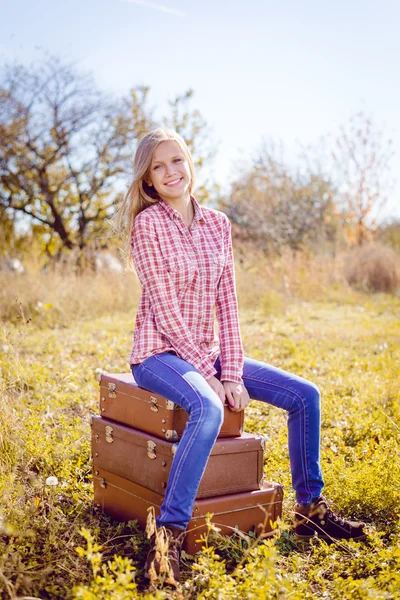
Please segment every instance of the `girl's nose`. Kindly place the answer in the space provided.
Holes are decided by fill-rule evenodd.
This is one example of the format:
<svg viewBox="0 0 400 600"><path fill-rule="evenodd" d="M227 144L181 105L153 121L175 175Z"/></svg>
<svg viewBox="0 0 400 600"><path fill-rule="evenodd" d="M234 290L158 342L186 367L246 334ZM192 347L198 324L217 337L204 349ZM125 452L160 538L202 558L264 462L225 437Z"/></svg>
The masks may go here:
<svg viewBox="0 0 400 600"><path fill-rule="evenodd" d="M172 162L171 164L167 164L167 172L168 174L172 174L176 171L175 166Z"/></svg>

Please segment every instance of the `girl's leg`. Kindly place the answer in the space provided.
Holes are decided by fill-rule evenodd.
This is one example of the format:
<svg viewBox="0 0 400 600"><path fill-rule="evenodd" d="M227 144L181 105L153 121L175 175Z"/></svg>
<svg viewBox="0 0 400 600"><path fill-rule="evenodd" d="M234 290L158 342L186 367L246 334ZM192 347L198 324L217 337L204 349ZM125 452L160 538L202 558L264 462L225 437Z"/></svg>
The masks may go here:
<svg viewBox="0 0 400 600"><path fill-rule="evenodd" d="M173 353L164 352L150 357L139 364L132 367L132 373L139 386L164 396L184 408L190 415L173 460L169 476L164 500L159 515L156 520L157 527L170 526L185 530L192 515L192 508L200 482L213 446L221 427L223 419L223 406L221 401L205 380L193 366Z"/></svg>
<svg viewBox="0 0 400 600"><path fill-rule="evenodd" d="M243 381L251 399L259 400L284 409L288 412L288 437L289 453L293 486L296 492L296 498L298 503L303 506L310 504L319 497L324 486L320 465L320 394L317 386L301 377L256 360L245 357L243 375ZM220 364L218 358L215 367L218 371L218 378L220 373Z"/></svg>

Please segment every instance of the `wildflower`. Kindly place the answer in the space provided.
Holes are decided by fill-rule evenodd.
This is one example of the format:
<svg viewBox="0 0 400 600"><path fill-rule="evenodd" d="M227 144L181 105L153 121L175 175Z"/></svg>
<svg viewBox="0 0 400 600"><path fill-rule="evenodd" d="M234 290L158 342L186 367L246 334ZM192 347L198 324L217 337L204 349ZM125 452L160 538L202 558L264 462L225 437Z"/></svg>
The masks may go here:
<svg viewBox="0 0 400 600"><path fill-rule="evenodd" d="M46 485L51 486L57 486L59 483L59 481L57 477L53 476L49 476L46 480Z"/></svg>

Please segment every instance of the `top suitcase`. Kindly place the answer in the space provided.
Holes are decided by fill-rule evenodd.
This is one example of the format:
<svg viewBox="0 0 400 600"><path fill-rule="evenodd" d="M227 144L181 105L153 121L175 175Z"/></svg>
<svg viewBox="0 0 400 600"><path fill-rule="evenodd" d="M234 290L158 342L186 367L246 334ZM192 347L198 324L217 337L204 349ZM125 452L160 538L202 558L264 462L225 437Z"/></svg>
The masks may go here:
<svg viewBox="0 0 400 600"><path fill-rule="evenodd" d="M132 372L122 374L102 374L100 381L100 414L104 417L172 442L178 441L181 437L188 418L187 412L178 405L162 396L139 387L133 377ZM224 420L218 437L238 437L243 433L244 411L233 412L226 403L224 409Z"/></svg>

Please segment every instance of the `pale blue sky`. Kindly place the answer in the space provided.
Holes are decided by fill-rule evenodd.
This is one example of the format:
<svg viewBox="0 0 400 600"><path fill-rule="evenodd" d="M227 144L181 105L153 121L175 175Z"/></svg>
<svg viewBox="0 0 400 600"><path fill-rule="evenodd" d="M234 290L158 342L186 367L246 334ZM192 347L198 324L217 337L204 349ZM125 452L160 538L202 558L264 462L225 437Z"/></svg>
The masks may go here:
<svg viewBox="0 0 400 600"><path fill-rule="evenodd" d="M223 186L234 175L233 162L237 157L249 158L263 135L283 140L291 157L298 141L305 145L315 142L326 133L335 131L354 112L364 108L394 141L396 156L392 164L394 177L398 178L400 163L400 94L399 71L400 45L400 3L396 0L337 0L333 3L322 0L293 1L248 0L244 2L163 0L73 0L57 2L46 0L0 0L0 62L17 57L27 64L43 55L40 49L52 52L66 59L76 59L83 69L92 71L99 88L120 94L141 83L151 87L151 104L163 107L167 101L190 87L196 92L191 106L198 108L213 129L215 141L219 142L213 177ZM400 182L386 212L400 216Z"/></svg>

